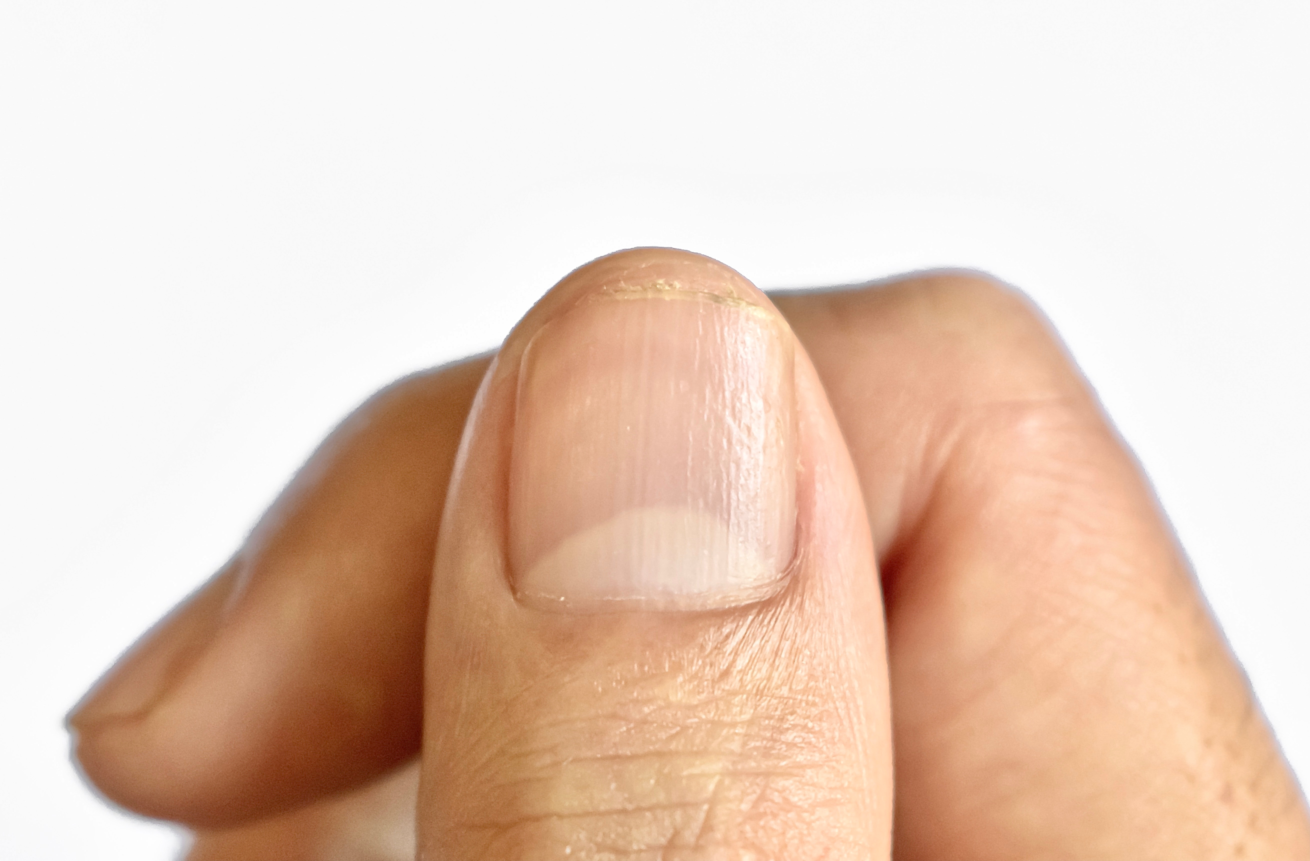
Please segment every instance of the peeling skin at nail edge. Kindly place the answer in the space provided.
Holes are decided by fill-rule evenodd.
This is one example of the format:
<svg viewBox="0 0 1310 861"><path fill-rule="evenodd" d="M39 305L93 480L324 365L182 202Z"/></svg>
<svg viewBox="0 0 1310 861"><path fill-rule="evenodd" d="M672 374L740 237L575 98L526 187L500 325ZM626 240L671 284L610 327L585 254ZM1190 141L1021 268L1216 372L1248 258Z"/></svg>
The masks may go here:
<svg viewBox="0 0 1310 861"><path fill-rule="evenodd" d="M785 320L776 312L734 294L728 295L703 290L686 288L679 282L662 279L652 281L633 285L622 281L617 285L600 289L581 298L575 307L607 300L628 300L657 299L691 301L704 301L752 313L760 318L774 321L785 326Z"/></svg>

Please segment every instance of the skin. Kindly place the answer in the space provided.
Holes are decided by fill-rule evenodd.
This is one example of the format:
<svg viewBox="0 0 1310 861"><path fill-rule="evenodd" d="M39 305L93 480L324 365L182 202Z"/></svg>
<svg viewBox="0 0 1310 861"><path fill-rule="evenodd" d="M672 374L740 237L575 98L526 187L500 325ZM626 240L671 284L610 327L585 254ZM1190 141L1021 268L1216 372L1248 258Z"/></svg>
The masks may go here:
<svg viewBox="0 0 1310 861"><path fill-rule="evenodd" d="M474 408L487 357L408 377L374 397L337 427L272 507L227 568L142 640L71 715L77 761L90 782L120 806L194 827L190 858L555 857L615 854L684 857L947 857L1310 857L1310 821L1301 795L1141 470L1047 322L1016 292L976 274L938 273L819 293L750 297L784 316L796 338L803 475L799 529L809 561L779 597L715 614L559 618L522 614L495 576L504 488L494 480L507 427L494 370ZM510 355L571 296L648 266L700 267L707 277L741 277L694 254L645 249L607 257L565 278L518 326L502 350ZM675 735L644 735L638 716L654 708ZM473 662L468 630L481 631L495 660ZM711 789L687 782L687 773L709 773ZM588 757L612 765L587 769L569 764ZM464 455L455 456L472 408Z"/></svg>

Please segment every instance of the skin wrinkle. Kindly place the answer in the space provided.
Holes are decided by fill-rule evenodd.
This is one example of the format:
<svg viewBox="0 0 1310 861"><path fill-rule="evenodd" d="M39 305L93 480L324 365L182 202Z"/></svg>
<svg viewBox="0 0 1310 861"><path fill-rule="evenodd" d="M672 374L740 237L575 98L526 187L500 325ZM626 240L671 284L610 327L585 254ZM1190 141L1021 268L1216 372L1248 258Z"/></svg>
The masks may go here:
<svg viewBox="0 0 1310 861"><path fill-rule="evenodd" d="M1067 621L1048 612L1044 607L1029 612L1047 617L1048 624L1031 626L1018 616L996 635L989 646L977 655L973 684L948 704L944 703L934 710L932 722L940 726L960 725L960 735L967 737L973 732L970 716L978 711L984 701L995 699L1012 679L1050 678L1044 685L1054 692L1065 687L1063 680L1067 668L1077 667L1084 676L1093 666L1100 666L1108 674L1112 673L1111 664L1119 657L1115 654L1103 653L1095 665L1088 665L1089 656L1074 642L1065 648ZM1093 690L1117 690L1117 682L1107 680L1089 686ZM1082 624L1089 608L1077 606L1078 598L1070 598L1069 603L1083 611L1074 619ZM1034 672L1034 661L1041 667L1050 667L1051 671L1041 675ZM1129 642L1126 635L1116 634L1114 639ZM1136 652L1129 651L1126 656L1132 661ZM1022 656L1033 656L1028 661Z"/></svg>
<svg viewBox="0 0 1310 861"><path fill-rule="evenodd" d="M459 827L477 830L496 830L503 831L539 822L573 819L598 819L627 816L645 816L670 811L697 809L708 809L714 801L712 797L704 801L694 801L659 803L654 803L605 809L577 811L554 811L535 814L519 814L510 819L498 820L460 820Z"/></svg>
<svg viewBox="0 0 1310 861"><path fill-rule="evenodd" d="M584 823L598 818L612 830L618 830L626 835L638 833L640 826L623 825L621 820L634 818L646 820L647 825L653 823L657 833L642 846L597 843L594 848L601 854L642 855L659 851L659 857L668 857L667 853L673 850L708 848L721 844L708 838L712 835L698 833L698 840L689 846L678 837L686 828L677 822L661 823L671 813L679 811L701 812L699 822L707 823L714 807L710 801L660 805L645 805L639 808L628 808L564 814L553 813L517 818L511 821L471 826L471 830L490 830L496 833L487 846L508 842L513 843L514 833L539 823L579 820ZM601 829L593 825L582 833L592 834ZM596 853L585 853L591 857L597 857Z"/></svg>
<svg viewBox="0 0 1310 861"><path fill-rule="evenodd" d="M941 486L942 476L970 476L976 471L990 473L991 468L973 468L972 462L994 456L995 450L1004 452L1006 462L1020 463L1020 470L1011 474L1010 487L1018 487L1031 478L1063 488L1065 482L1076 483L1079 494L1085 486L1097 487L1097 478L1076 479L1070 474L1052 476L1049 466L1061 462L1044 454L1042 448L1064 449L1044 444L1050 427L1064 426L1071 413L1085 415L1083 404L1067 396L1004 400L950 410L939 426L937 452L929 502L919 516L921 522L951 518L937 509L942 499L958 503L962 488ZM1021 653L1031 650L1038 655L1054 642L1026 642L1022 648L1011 648L1005 631L1025 625L1023 613L1015 613L987 650L977 657L978 667L1007 666L1006 660L997 656L1006 652ZM920 538L916 548L907 548L886 563L884 577L895 581L902 567L929 564L903 554L931 551L931 542ZM1069 579L1061 577L1057 594L1069 596L1067 603L1079 605L1085 600L1084 591L1068 592ZM1007 574L1008 578L1034 582L1031 576L1020 576L1020 572L1033 569L1027 559L1019 559ZM981 694L996 683L984 673L976 677L975 689ZM945 713L971 707L974 699L967 696ZM1077 506L1063 506L1049 515L1052 521L1061 521L1066 511ZM1049 632L1058 638L1060 629L1040 625L1036 630ZM1004 504L1007 497L995 494L993 505ZM976 440L986 440L988 448L980 452ZM1104 554L1107 542L1100 542L1096 549ZM1104 589L1103 579L1098 577L1091 581ZM1057 539L1068 532L1064 529L1055 531ZM1045 551L1029 555L1049 558ZM1045 564L1034 571L1039 574L1046 570ZM1017 437L1010 431L1017 427L1021 430ZM1060 494L1071 499L1075 491ZM1082 523L1078 529L1086 531L1089 525ZM1041 602L1041 596L1033 593L1033 600ZM1058 557L1069 558L1069 553L1057 553ZM1034 449L1034 439L1042 445Z"/></svg>
<svg viewBox="0 0 1310 861"><path fill-rule="evenodd" d="M685 805L648 805L638 809L630 808L581 815L608 816L635 813L657 812L664 809L688 809L703 808L704 812L695 839L689 842L683 838L683 828L676 831L670 839L658 847L663 858L669 850L701 849L712 848L720 845L706 829L713 811L721 782L717 779L710 792L710 800L703 803L692 803ZM842 806L846 802L839 800L824 801L807 798L802 802L792 802L771 797L766 804L771 807L783 807L792 812L806 814L822 808ZM745 816L772 817L773 813L765 809L762 802L771 785L765 782L755 790L748 804L740 805ZM625 855L648 853L653 847L625 847L603 844L597 847L601 851ZM773 853L763 853L757 845L751 844L757 852L773 857ZM742 847L742 843L734 841L733 846Z"/></svg>
<svg viewBox="0 0 1310 861"><path fill-rule="evenodd" d="M693 766L676 769L685 781L703 771L715 784L697 791L695 797L670 806L639 804L629 807L574 811L519 812L508 818L488 823L464 822L485 829L498 824L504 833L497 839L513 842L513 832L535 822L553 821L552 817L573 819L602 818L619 810L629 815L643 811L657 820L659 810L701 808L698 844L703 847L717 810L730 813L733 822L756 815L765 796L789 798L800 792L803 799L781 805L770 803L767 809L813 810L812 801L832 780L822 776L806 779L806 774L831 768L833 763L793 755L798 751L810 753L827 749L814 737L815 727L794 725L791 732L781 732L775 727L798 702L814 702L813 684L804 686L804 694L763 697L749 687L723 687L726 680L793 676L776 670L795 660L788 649L771 657L758 644L771 638L750 636L749 629L762 623L775 624L790 617L782 613L754 619L754 625L737 623L719 627L715 633L728 648L697 652L700 661L718 663L720 672L712 676L714 683L687 702L673 706L661 699L639 695L625 703L623 712L580 717L568 712L538 722L530 729L534 750L514 751L515 738L475 759L483 763L494 762L496 776L476 790L501 796L500 790L520 788L529 783L558 785L560 768L571 769L601 763L619 763L621 780L624 771ZM635 732L639 737L628 745L641 754L576 752L569 749L580 738L593 738L597 720L604 726L601 737L618 738ZM710 748L677 749L677 745L706 730L716 730ZM778 768L733 768L733 759L758 763L760 742ZM664 844L676 847L685 823L671 821L664 824ZM646 675L637 670L641 690L658 690L670 677ZM752 798L743 810L741 798L723 800L723 791L729 783ZM541 684L560 689L543 678L519 694L530 699L538 695ZM516 776L511 773L521 766L552 774ZM765 707L774 717L762 724L758 712ZM701 679L702 669L691 667L684 672ZM551 738L555 729L569 734L564 740ZM651 738L646 729L671 730ZM793 681L779 690L795 690L800 684ZM791 788L782 790L777 784L779 778ZM509 709L533 708L510 704Z"/></svg>
<svg viewBox="0 0 1310 861"><path fill-rule="evenodd" d="M705 804L700 823L697 829L696 836L692 842L692 848L702 846L710 832L708 831L711 813L716 804L721 804L720 790L722 786L724 774L720 773L713 776L713 784L710 791L708 800ZM745 816L750 814L750 810L746 810ZM676 840L677 834L672 838Z"/></svg>
<svg viewBox="0 0 1310 861"><path fill-rule="evenodd" d="M1036 481L1042 486L1034 495L1053 501L1047 516L1054 522L1073 525L1056 531L1054 549L1047 552L1056 558L1096 559L1082 564L1093 576L1061 579L1056 589L1045 589L1039 582L1033 598L1036 613L1099 629L1105 643L1124 643L1165 636L1150 617L1138 627L1131 624L1143 614L1125 613L1124 608L1141 602L1140 585L1133 581L1133 565L1138 561L1118 557L1113 548L1118 544L1103 526L1124 519L1113 505L1087 507L1080 502L1099 499L1099 482L1079 464L1047 457L1038 450L1035 456L1020 457L1031 466L1010 479L1021 495L1027 496L1026 483ZM1060 416L1056 416L1054 431L1047 415L1041 415L1036 427L1020 427L1020 437L1035 433L1039 450L1044 444L1043 434L1062 433ZM1055 639L1034 645L1038 653L1057 645ZM1025 414L1014 426L1032 424L1034 417ZM1054 622L1047 626L1053 635L1066 626ZM1034 446L1020 443L1030 450Z"/></svg>
<svg viewBox="0 0 1310 861"><path fill-rule="evenodd" d="M658 740L668 742L699 729L712 728L735 730L750 726L751 718L737 718L695 717L693 725L685 725L677 716L664 720L653 720L645 717L635 718L611 714L596 717L598 723L614 723L618 728L613 735L622 735L624 730L642 727L652 727L666 732ZM533 763L535 767L545 769L566 764L610 761L624 762L633 760L632 754L585 754L580 756L571 754L551 758L546 755L559 749L560 742L510 753L500 752L496 754L496 759L510 762L518 760L531 761L544 757L541 761ZM544 730L563 729L570 730L578 725L577 717L571 716L537 724L534 729L538 735ZM676 748L650 748L647 755L677 757L691 754L687 751ZM651 739L643 734L642 741L648 743Z"/></svg>

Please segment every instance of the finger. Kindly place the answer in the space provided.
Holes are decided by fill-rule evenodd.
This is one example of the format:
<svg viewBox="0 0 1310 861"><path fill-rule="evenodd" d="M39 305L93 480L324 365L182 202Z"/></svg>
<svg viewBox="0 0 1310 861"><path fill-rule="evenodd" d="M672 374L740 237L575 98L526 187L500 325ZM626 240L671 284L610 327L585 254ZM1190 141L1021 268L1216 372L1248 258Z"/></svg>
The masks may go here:
<svg viewBox="0 0 1310 861"><path fill-rule="evenodd" d="M418 782L418 765L413 763L354 790L333 796L297 810L227 829L202 830L192 835L184 855L186 861L289 861L329 861L333 859L367 859L371 861L404 861L415 856L415 804Z"/></svg>
<svg viewBox="0 0 1310 861"><path fill-rule="evenodd" d="M425 722L418 824L420 857L882 857L890 841L890 758L881 607L867 523L847 452L812 367L767 299L730 269L684 251L641 250L605 257L566 277L514 330L487 375L466 428L438 544L428 631Z"/></svg>
<svg viewBox="0 0 1310 861"><path fill-rule="evenodd" d="M823 375L859 472L877 546L883 550L896 742L896 851L902 857L1310 857L1310 835L1303 801L1245 680L1212 619L1144 476L1045 321L1019 296L982 278L942 275L869 289L778 299Z"/></svg>
<svg viewBox="0 0 1310 861"><path fill-rule="evenodd" d="M422 635L435 536L453 456L472 394L489 360L482 358L408 378L371 399L332 433L265 515L228 568L146 635L104 678L68 719L76 737L76 757L87 778L115 802L145 815L216 827L265 816L378 776L417 752L421 720Z"/></svg>
<svg viewBox="0 0 1310 861"><path fill-rule="evenodd" d="M935 510L930 501L949 497L942 489L953 486L941 477L961 474L964 464L978 465L978 458L963 459L957 452L970 450L971 434L998 423L967 421L969 414L1003 414L1005 400L1040 402L1058 392L1056 402L1071 390L1086 402L1090 396L1047 329L1021 304L972 279L912 279L870 290L788 297L778 301L811 351L854 452L879 547L892 549L888 586L904 580L906 547L922 546L926 511ZM144 794L130 784L134 772L156 789L148 810L177 809L172 788L194 808L210 803L210 809L231 810L233 797L247 803L250 810L270 799L312 798L321 785L342 785L364 772L346 751L337 759L298 769L245 768L209 773L185 767L192 754L185 743L174 743L163 755L148 743L126 744L129 726L124 724L114 751L96 745L100 735L83 733L79 753L97 766L88 771L110 779L100 785L121 803ZM439 403L416 397L409 407L418 416L437 417L411 422L372 418L371 411L388 402L384 397L367 405L346 427L354 426L350 435L338 434L297 481L301 494L283 496L275 510L290 510L292 505L309 507L314 487L335 487L340 500L351 499L341 465L355 462L351 447L369 450L423 451L415 441L446 416L461 424L471 384L447 390L435 385L439 378L420 377L397 384L391 396L404 400L406 388L434 386L430 393L458 391ZM183 731L170 734L176 742L192 741L203 748L213 733L212 726L226 720L234 726L219 733L248 733L234 750L246 753L247 762L262 763L277 759L260 751L262 746L275 751L282 740L266 731L268 724L297 727L296 707L313 699L286 699L279 696L285 685L271 677L267 688L248 687L198 713L211 721L206 732L190 735ZM1026 832L1006 817L1023 819L1023 804L1047 792L1047 783L1068 779L1069 758L1057 759L1051 750L1029 749L1021 744L1011 750L1025 753L1020 772L1042 776L1046 782L1014 780L1013 804L984 804L987 775L1011 775L1007 768L975 768L978 784L960 797L980 800L972 806L980 820L979 835L987 835L991 846L1021 845ZM1249 813L1255 824L1270 816L1284 823L1304 820L1288 771L1275 750L1246 691L1236 699L1240 710L1250 707L1254 729L1247 738L1217 726L1213 744L1249 751L1248 758L1268 757L1263 794L1273 798L1261 813L1237 804L1234 817ZM898 822L899 847L945 845L959 834L941 827L953 815L949 806L938 809L929 794L923 804L913 800L920 795L908 781L909 773L901 768L899 790L903 796ZM321 639L285 642L307 662L340 653L322 646L340 640L344 651L357 656L370 633L402 617L370 619L358 612L327 618L319 628ZM290 553L268 558L253 568L272 583L280 577L309 593L301 598L292 587L246 593L287 602L315 603L314 589L333 581L315 576L315 565L335 561L333 556L304 547L299 565L279 567L272 562L295 557ZM893 666L906 693L897 697L898 728L906 747L926 734L914 733L901 703L911 703L916 679L935 677L910 671L913 661L897 659L902 652L912 656L914 639L901 635L913 614L900 612L910 605L894 587L891 593ZM402 567L392 561L385 572L357 564L349 570L371 589L403 591L411 580L427 580L426 564ZM1121 768L1108 781L1107 794L1122 793L1125 807L1134 806L1151 784L1140 779L1147 771ZM1083 698L1091 697L1088 713L1097 713L1099 691L1088 692L1080 677L1052 672L1042 679L1052 699L1076 695L1081 684ZM923 741L925 773L935 767L934 753L940 749L941 768L952 775L953 761L967 762L974 752L937 741ZM935 625L949 635L956 627L944 620L950 601L925 601L922 641L935 642ZM413 483L421 487L450 466L436 457L413 465ZM1115 655L1147 638L1139 637L1107 648L1082 624L1089 654ZM951 677L952 653L921 647L918 660L936 661L943 676ZM270 699L287 712L281 721L249 724L242 715L268 710ZM1061 564L1049 575L1057 581L1049 592L1059 594L1062 570L1074 584L1081 566ZM278 521L270 513L257 532L265 535L266 546L277 546ZM376 546L368 553L378 559L414 558L392 546ZM1030 510L1020 505L1009 520L1020 534ZM937 844L921 833L935 820L945 836ZM1143 520L1159 533L1161 521L1147 495L1149 511ZM1232 661L1220 646L1219 673L1232 675ZM994 592L1001 605L1015 596L1004 587L1014 585L1007 580ZM1140 505L1143 484L1128 460L1129 472ZM382 699L374 715L379 724L386 713L403 725ZM417 528L412 539L418 545L431 546L432 536ZM421 494L409 500L395 495L387 496L389 504L421 504ZM1025 461L1029 458L1022 445L1015 451L1001 445L999 451ZM367 486L373 472L358 469L350 474ZM982 471L982 475L1003 483L1005 470ZM189 775L199 774L205 789L184 784ZM1194 585L1184 577L1190 598L1182 603L1196 606ZM1212 646L1218 640L1207 618L1203 627ZM1291 795L1290 809L1280 815L1280 796ZM1000 436L1022 436L1022 421ZM1107 623L1099 633L1108 640L1117 627ZM1158 759L1178 755L1180 751L1164 746ZM1052 500L1039 494L1031 507L1038 509ZM1104 436L1106 426L1093 405L1092 413ZM1060 834L1065 817L1048 817ZM443 444L448 457L453 445L453 431ZM1129 723L1123 730L1128 738L1140 730ZM1122 821L1135 822L1140 833L1142 817L1124 817ZM395 670L380 664L374 672L384 675ZM916 574L916 582L935 583L934 578ZM340 544L335 553L349 556L351 548ZM985 437L972 447L984 451L989 444ZM944 578L943 594L950 595L951 578ZM309 528L306 533L331 534L333 530ZM287 516L281 522L307 522L300 517ZM1066 680L1076 689L1069 694L1062 693ZM1201 805L1197 816L1209 818L1208 808ZM385 460L379 460L374 469L386 473ZM1082 575L1092 584L1098 582L1094 573ZM1033 578L1026 575L1012 579L1023 584ZM1111 828L1126 841L1132 834ZM281 611L275 607L263 611L274 617ZM1023 462L1013 473L1027 475ZM1023 555L1021 544L1007 551ZM939 789L937 795L951 798L951 792ZM1012 839L1006 836L1012 826L1018 830ZM1223 797L1223 780L1214 784ZM407 611L402 602L397 602L400 615ZM997 618L980 611L979 619ZM969 673L960 671L957 677L968 680ZM1144 802L1138 809L1156 810ZM313 741L303 733L293 738ZM966 785L964 776L950 778ZM1064 449L1079 449L1077 441ZM1052 528L1042 533L1050 541ZM297 628L300 635L313 629ZM432 470L426 479L421 470Z"/></svg>

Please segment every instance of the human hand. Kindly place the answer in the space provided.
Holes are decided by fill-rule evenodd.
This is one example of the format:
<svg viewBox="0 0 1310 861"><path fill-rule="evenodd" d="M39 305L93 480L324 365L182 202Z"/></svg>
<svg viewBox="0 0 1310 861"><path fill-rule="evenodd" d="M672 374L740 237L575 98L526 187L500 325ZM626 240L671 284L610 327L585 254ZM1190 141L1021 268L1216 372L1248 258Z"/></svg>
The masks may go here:
<svg viewBox="0 0 1310 861"><path fill-rule="evenodd" d="M121 660L70 719L86 777L122 806L197 828L192 858L402 857L417 850L425 857L878 857L1157 857L1310 857L1310 821L1296 785L1141 473L1045 321L1019 296L976 275L924 275L864 288L766 298L725 266L681 252L638 250L604 258L570 275L523 319L492 364L484 357L405 379L371 399L335 430L267 513L230 564Z"/></svg>

